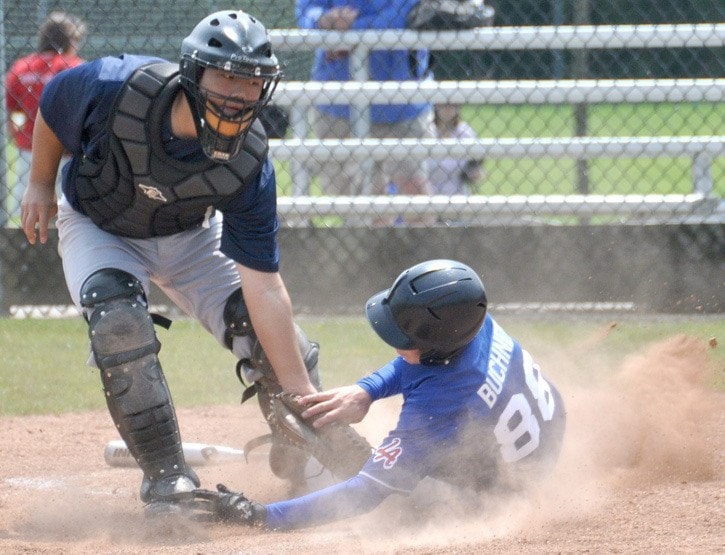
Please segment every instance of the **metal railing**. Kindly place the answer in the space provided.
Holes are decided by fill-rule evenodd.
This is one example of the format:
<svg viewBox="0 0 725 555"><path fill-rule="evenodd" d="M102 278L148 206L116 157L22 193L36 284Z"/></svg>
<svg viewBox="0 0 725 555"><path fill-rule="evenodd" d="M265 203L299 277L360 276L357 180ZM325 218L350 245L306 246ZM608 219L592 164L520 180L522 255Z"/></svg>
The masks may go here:
<svg viewBox="0 0 725 555"><path fill-rule="evenodd" d="M318 162L351 158L381 160L386 157L423 159L461 156L480 159L563 157L585 160L593 158L690 157L692 161L692 195L682 195L677 202L683 212L691 212L692 206L712 194L712 162L725 152L723 136L699 137L552 137L456 141L404 140L377 140L367 138L369 127L368 117L370 104L440 103L444 102L478 104L561 104L584 105L606 103L722 102L725 97L725 79L578 79L568 80L368 82L367 57L372 50L409 48L462 49L585 49L719 47L725 45L725 24L525 27L498 27L455 32L416 32L404 30L373 30L338 32L288 29L272 31L273 46L280 51L321 48L349 50L352 80L348 82L282 82L276 93L274 102L290 108L293 138L270 142L273 158L291 162L294 197L309 195L309 181L304 162L313 158ZM351 105L355 138L347 140L308 140L307 109L321 103ZM317 205L317 214L327 214L349 205L362 212L378 213L386 202L371 196L334 202L311 198L280 202L282 211L300 209L306 204ZM564 215L590 211L592 203L603 202L608 212L620 195L591 196L585 203L555 195L544 202L551 207L557 198L562 199L558 207ZM480 210L485 201L462 198L454 202L423 202L428 209ZM633 194L634 202L621 202L620 212L628 214L643 207L642 197ZM663 195L647 195L645 204L651 209L659 202L667 204ZM395 207L421 205L409 199L388 202ZM708 202L713 214L721 213L718 203ZM531 206L540 211L540 203L532 201Z"/></svg>

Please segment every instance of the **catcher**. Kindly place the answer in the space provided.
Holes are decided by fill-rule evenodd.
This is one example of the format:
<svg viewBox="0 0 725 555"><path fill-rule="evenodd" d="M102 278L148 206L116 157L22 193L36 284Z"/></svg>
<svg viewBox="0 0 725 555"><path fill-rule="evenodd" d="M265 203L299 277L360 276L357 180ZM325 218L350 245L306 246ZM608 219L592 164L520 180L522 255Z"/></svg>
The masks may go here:
<svg viewBox="0 0 725 555"><path fill-rule="evenodd" d="M216 516L224 520L282 530L312 526L370 511L392 493L410 494L420 480L428 476L476 492L519 488L526 479L534 479L551 468L558 457L565 428L565 408L559 392L543 375L531 356L488 315L486 294L482 282L471 268L453 260L433 260L416 265L401 274L391 288L375 295L367 302L366 315L377 334L397 351L399 356L355 385L303 396L299 404L310 406L301 415L311 420L315 429L361 421L374 400L402 393L403 403L397 426L371 455L360 472L346 481L298 498L261 506L221 486L218 492L208 492L209 507Z"/></svg>
<svg viewBox="0 0 725 555"><path fill-rule="evenodd" d="M59 245L68 292L88 323L92 365L97 367L111 419L143 473L139 496L152 514L179 512L179 507L193 500L200 481L184 458L179 424L158 354L161 347L153 323L168 324L149 311L147 295L152 282L241 361L237 372L253 384L244 397L258 392L261 408L273 431L269 462L275 474L299 485L309 456L283 439L270 400L283 389L300 395L318 391L317 348L294 323L291 302L279 270L275 174L259 113L270 100L282 74L266 29L255 17L238 10L221 10L202 19L182 43L179 62L132 54L102 57L57 74L44 88L34 129L31 178L22 201L22 224L29 243L47 242L50 219L57 214ZM336 438L352 438L364 461L370 452L350 428L338 426L329 429L324 442L333 445ZM58 203L54 185L64 151L73 156L63 168L63 195ZM348 458L351 447L345 443L335 447Z"/></svg>

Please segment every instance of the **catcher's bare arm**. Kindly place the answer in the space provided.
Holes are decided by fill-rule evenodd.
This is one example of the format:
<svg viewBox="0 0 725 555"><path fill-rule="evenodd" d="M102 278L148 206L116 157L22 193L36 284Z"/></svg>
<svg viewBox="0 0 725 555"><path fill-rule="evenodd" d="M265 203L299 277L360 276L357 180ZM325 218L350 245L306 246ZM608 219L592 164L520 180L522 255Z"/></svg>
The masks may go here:
<svg viewBox="0 0 725 555"><path fill-rule="evenodd" d="M305 418L315 418L313 424L314 428L318 428L334 422L348 424L360 422L365 417L372 403L372 398L360 385L351 385L303 396L299 403L308 407L301 415Z"/></svg>
<svg viewBox="0 0 725 555"><path fill-rule="evenodd" d="M266 353L282 388L289 393L304 394L314 392L315 388L310 380L299 349L293 322L291 304L289 296L279 273L260 272L237 264L237 269L240 275L245 300L256 334Z"/></svg>
<svg viewBox="0 0 725 555"><path fill-rule="evenodd" d="M24 232L30 244L35 244L39 234L40 244L46 244L48 236L48 226L51 219L58 212L55 185L58 168L64 151L64 147L56 135L45 122L39 110L34 128L33 151L29 183L21 204L21 221ZM36 232L36 223L39 228Z"/></svg>

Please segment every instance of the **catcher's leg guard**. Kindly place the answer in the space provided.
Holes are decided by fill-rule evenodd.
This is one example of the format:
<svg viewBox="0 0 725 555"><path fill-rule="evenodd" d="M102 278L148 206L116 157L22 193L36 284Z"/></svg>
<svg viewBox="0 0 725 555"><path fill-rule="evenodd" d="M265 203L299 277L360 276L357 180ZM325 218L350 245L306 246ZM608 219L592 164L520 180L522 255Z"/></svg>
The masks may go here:
<svg viewBox="0 0 725 555"><path fill-rule="evenodd" d="M240 366L252 371L248 373L256 376L251 394L256 392L261 411L269 424L272 435L272 443L269 460L270 467L275 475L283 479L289 480L294 484L300 485L305 483L304 471L309 459L309 455L288 443L275 427L270 416L272 411L270 403L273 396L283 391L267 356L256 336L240 289L231 295L227 301L224 311L224 319L226 326L225 340L228 348L232 350L232 343L235 336L248 336L252 344L252 357L240 362ZM321 387L318 364L319 345L309 340L304 332L296 325L298 344L312 384L319 390ZM238 376L242 378L238 366ZM246 393L242 401L247 399Z"/></svg>
<svg viewBox="0 0 725 555"><path fill-rule="evenodd" d="M179 501L187 498L199 484L198 476L185 464L177 421L169 390L157 354L160 348L146 304L142 284L130 274L114 269L103 269L91 275L82 286L80 299L88 320L91 347L96 363L99 368L109 411L118 430L144 474L141 490L141 500L145 502Z"/></svg>
<svg viewBox="0 0 725 555"><path fill-rule="evenodd" d="M255 383L259 404L265 419L269 422L273 440L270 448L269 461L271 470L277 477L291 481L296 486L301 488L305 482L305 469L310 456L296 447L289 444L272 423L270 402L273 396L282 391L266 355L259 342L255 340L253 351L253 367L263 373L263 377ZM318 344L311 342L300 328L296 326L299 348L312 383L317 390L321 389L318 362L319 348Z"/></svg>

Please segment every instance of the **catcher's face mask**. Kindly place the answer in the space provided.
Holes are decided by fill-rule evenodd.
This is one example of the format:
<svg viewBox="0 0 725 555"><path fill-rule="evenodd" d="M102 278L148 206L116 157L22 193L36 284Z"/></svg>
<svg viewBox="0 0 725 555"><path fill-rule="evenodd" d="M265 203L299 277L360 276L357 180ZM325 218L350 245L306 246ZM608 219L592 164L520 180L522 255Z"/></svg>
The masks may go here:
<svg viewBox="0 0 725 555"><path fill-rule="evenodd" d="M205 17L182 42L180 71L181 75L180 82L189 101L200 141L207 157L220 162L228 162L239 154L251 124L271 97L281 76L278 60L272 51L269 37L265 28L258 20L239 10L222 10Z"/></svg>
<svg viewBox="0 0 725 555"><path fill-rule="evenodd" d="M248 129L268 100L276 81L241 77L228 72L214 69L205 69L194 98L196 105L196 112L200 115L199 137L206 155L213 159L227 161L233 158L240 150Z"/></svg>

